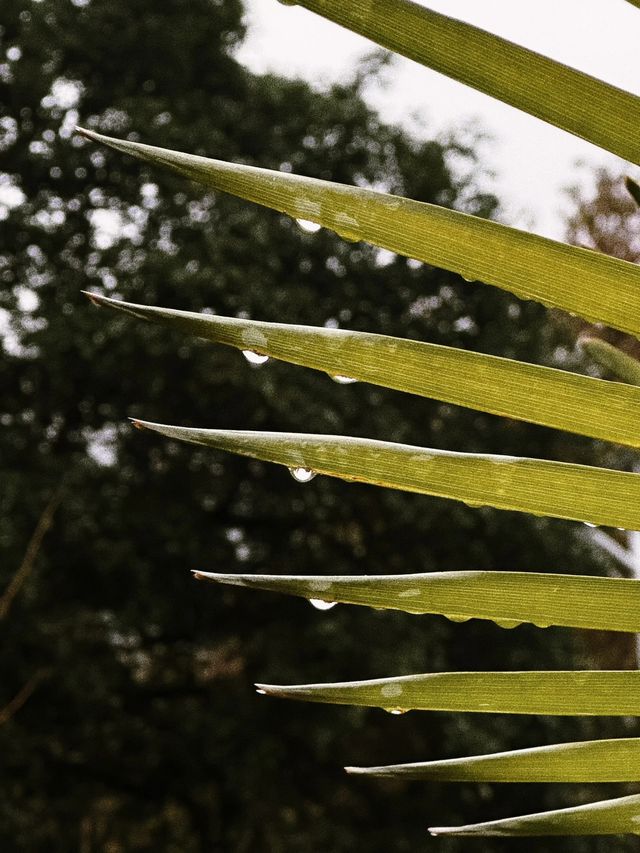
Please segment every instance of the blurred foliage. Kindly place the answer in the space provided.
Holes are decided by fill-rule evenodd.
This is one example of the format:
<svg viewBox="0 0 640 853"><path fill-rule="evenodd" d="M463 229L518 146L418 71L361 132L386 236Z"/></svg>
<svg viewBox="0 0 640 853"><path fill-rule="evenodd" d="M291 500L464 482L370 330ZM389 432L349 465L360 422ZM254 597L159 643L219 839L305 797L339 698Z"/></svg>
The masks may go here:
<svg viewBox="0 0 640 853"><path fill-rule="evenodd" d="M64 496L39 558L0 628L0 706L7 704L36 673L48 673L26 702L0 729L0 844L4 850L63 851L410 851L423 847L428 820L449 823L572 804L610 795L613 787L444 786L348 779L340 765L438 758L595 736L634 734L635 726L624 721L531 718L526 726L507 717L409 714L397 719L374 710L291 706L254 696L251 682L321 680L453 669L553 667L591 654L578 632L521 627L510 633L488 624L451 625L443 619L339 607L322 614L300 601L197 585L188 570L373 573L473 568L604 572L609 559L593 552L583 526L446 504L438 500L322 479L301 486L280 469L133 434L126 416L193 425L344 433L460 450L511 453L626 466L626 453L590 441L364 385L339 386L323 375L278 363L252 368L237 353L94 310L78 294L88 287L135 301L286 322L336 325L421 339L552 364L578 364L567 334L545 323L545 309L455 276L320 232L305 234L291 220L154 172L72 135L75 123L164 146L392 191L491 217L497 202L451 169L463 159L472 174L476 156L469 141L418 139L382 123L360 92L376 64L322 93L299 82L249 74L233 57L244 31L239 0L3 0L0 51L0 188L2 344L0 422L0 590L10 585L43 509L64 477ZM529 850L597 851L606 840L531 841ZM454 839L430 842L447 853L474 847ZM484 852L520 849L499 839L481 842Z"/></svg>
<svg viewBox="0 0 640 853"><path fill-rule="evenodd" d="M625 182L624 175L604 168L596 170L593 190L589 193L576 187L569 190L569 196L573 204L573 210L567 220L566 238L569 242L635 263L640 262L640 211L632 193ZM640 342L636 337L600 326L596 326L574 319L571 323L574 331L601 338L618 347L631 356L640 358ZM629 182L632 188L635 182Z"/></svg>

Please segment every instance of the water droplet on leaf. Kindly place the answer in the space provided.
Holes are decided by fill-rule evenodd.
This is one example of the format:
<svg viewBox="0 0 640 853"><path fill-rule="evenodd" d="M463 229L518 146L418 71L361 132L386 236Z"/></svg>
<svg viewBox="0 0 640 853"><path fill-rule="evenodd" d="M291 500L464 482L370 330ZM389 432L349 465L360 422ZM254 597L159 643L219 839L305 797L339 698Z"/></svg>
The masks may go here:
<svg viewBox="0 0 640 853"><path fill-rule="evenodd" d="M516 620L501 619L493 620L497 626L506 629L512 629L517 627L522 624L521 622Z"/></svg>
<svg viewBox="0 0 640 853"><path fill-rule="evenodd" d="M242 354L249 363L253 365L261 365L267 362L270 356L261 354L252 350L242 350Z"/></svg>
<svg viewBox="0 0 640 853"><path fill-rule="evenodd" d="M334 382L344 385L356 383L358 380L354 378L343 375L338 374L334 375L330 374L330 375Z"/></svg>
<svg viewBox="0 0 640 853"><path fill-rule="evenodd" d="M324 611L328 610L334 607L338 602L327 601L320 599L309 599L309 603L315 608L319 610Z"/></svg>
<svg viewBox="0 0 640 853"><path fill-rule="evenodd" d="M298 482L302 483L306 483L312 480L316 476L316 472L304 467L290 467L289 470L292 477Z"/></svg>
<svg viewBox="0 0 640 853"><path fill-rule="evenodd" d="M309 220L301 219L296 219L297 224L301 230L307 233L316 233L320 230L322 226L318 223Z"/></svg>

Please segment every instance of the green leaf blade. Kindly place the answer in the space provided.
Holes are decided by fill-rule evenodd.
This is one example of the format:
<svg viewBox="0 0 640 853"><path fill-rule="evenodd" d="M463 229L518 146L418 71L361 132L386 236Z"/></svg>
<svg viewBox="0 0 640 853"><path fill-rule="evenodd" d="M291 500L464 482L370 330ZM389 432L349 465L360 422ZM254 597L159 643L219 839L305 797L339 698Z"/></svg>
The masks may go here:
<svg viewBox="0 0 640 853"><path fill-rule="evenodd" d="M358 380L463 406L636 447L640 447L640 390L617 382L609 382L569 372L443 346L374 334L352 332L347 330L277 324L138 305L87 293L94 302L144 320L160 323L178 331L241 349L251 349L268 356L326 372L331 375L345 375Z"/></svg>
<svg viewBox="0 0 640 853"><path fill-rule="evenodd" d="M635 386L640 386L640 362L602 339L587 336L580 339L580 344L592 359L625 382Z"/></svg>
<svg viewBox="0 0 640 853"><path fill-rule="evenodd" d="M433 827L428 830L433 835L479 836L547 836L640 834L640 794L571 808L545 812L526 816L455 827Z"/></svg>
<svg viewBox="0 0 640 853"><path fill-rule="evenodd" d="M469 24L433 11L408 0L349 0L298 0L300 5L389 49L582 138L636 164L640 163L640 145L637 138L637 128L640 124L640 99L634 95Z"/></svg>
<svg viewBox="0 0 640 853"><path fill-rule="evenodd" d="M640 475L600 468L532 459L452 452L372 440L340 436L232 430L207 430L156 424L134 420L136 426L157 432L167 437L284 465L292 469L299 468L348 480L461 501L473 506L484 505L502 509L581 521L592 524L632 529L640 529Z"/></svg>
<svg viewBox="0 0 640 853"><path fill-rule="evenodd" d="M537 783L599 783L640 781L640 738L621 738L559 744L505 752L444 760L373 767L348 767L344 769L350 774L382 778L395 778L407 780L454 782Z"/></svg>
<svg viewBox="0 0 640 853"><path fill-rule="evenodd" d="M640 267L596 252L567 245L493 222L428 204L369 190L248 166L227 163L103 136L89 131L81 131L89 138L155 165L161 165L214 189L230 193L298 218L308 219L333 230L349 239L364 240L375 245L504 289L524 299L531 299L575 313L593 322L602 322L631 334L640 335Z"/></svg>
<svg viewBox="0 0 640 853"><path fill-rule="evenodd" d="M409 710L566 716L630 716L640 714L640 671L583 671L487 672L471 672L433 673L358 681L322 684L282 685L257 684L256 688L262 693L280 698L323 703L383 708L390 711Z"/></svg>
<svg viewBox="0 0 640 853"><path fill-rule="evenodd" d="M513 624L525 622L543 627L558 626L600 630L640 632L640 580L522 572L479 571L445 572L374 576L312 576L227 574L196 571L196 578L219 583L287 594L306 598L385 609L394 609L413 614L436 614L458 619L478 618Z"/></svg>

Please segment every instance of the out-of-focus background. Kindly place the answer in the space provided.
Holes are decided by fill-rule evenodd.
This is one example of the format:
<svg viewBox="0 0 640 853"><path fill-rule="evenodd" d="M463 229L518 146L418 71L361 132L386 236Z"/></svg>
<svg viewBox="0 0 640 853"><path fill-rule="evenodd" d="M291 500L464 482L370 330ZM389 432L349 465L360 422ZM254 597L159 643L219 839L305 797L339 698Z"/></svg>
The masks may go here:
<svg viewBox="0 0 640 853"><path fill-rule="evenodd" d="M508 631L489 623L450 624L447 620L343 607L320 613L303 601L195 583L189 570L348 574L467 569L504 569L631 574L638 562L628 535L319 478L301 486L283 469L133 433L126 417L202 426L344 433L452 449L526 455L631 468L632 454L610 445L363 385L339 386L324 375L279 363L251 366L235 351L187 339L93 308L78 292L87 288L133 301L277 321L337 326L405 336L597 374L575 343L583 325L503 292L326 232L309 233L287 218L148 168L73 135L74 124L192 152L378 188L509 222L533 215L545 230L636 260L638 218L620 185L620 164L593 159L587 183L566 159L566 180L548 179L546 195L519 191L494 153L514 135L490 118L470 125L475 108L448 123L442 93L416 82L416 110L429 103L425 117L397 124L390 105L410 71L363 46L317 66L322 40L301 60L300 31L313 44L316 18L263 0L245 10L240 0L2 0L0 7L0 329L3 351L0 367L0 845L3 851L180 851L517 851L523 842L429 839L426 825L470 822L624 794L630 786L485 786L385 782L347 778L341 765L423 760L587 738L639 734L636 721L411 713L395 718L381 711L287 703L256 696L251 683L335 680L443 670L637 666L634 638L525 626ZM633 851L635 840L530 840L530 851ZM566 217L543 221L541 210L558 208L557 186L583 183L566 201ZM278 49L264 28L289 16L292 28ZM596 27L602 52L621 53ZM551 162L531 162L537 185Z"/></svg>

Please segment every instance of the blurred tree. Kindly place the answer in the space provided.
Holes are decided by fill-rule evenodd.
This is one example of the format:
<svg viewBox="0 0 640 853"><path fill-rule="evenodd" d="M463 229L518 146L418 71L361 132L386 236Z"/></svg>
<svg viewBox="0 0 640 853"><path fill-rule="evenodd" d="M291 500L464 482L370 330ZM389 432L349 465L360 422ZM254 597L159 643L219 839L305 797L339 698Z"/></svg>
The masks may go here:
<svg viewBox="0 0 640 853"><path fill-rule="evenodd" d="M50 676L0 729L0 844L5 850L87 851L408 851L423 846L426 821L452 822L595 799L593 792L546 788L398 785L347 779L339 765L421 759L626 732L623 722L499 718L411 714L398 718L356 709L290 705L256 698L250 682L375 676L433 670L568 665L575 634L522 627L510 633L483 622L451 627L445 620L341 608L318 614L303 602L196 585L188 569L353 573L474 568L604 571L607 556L596 562L580 525L518 516L319 478L302 487L280 469L132 434L126 416L197 425L348 433L462 450L516 453L592 462L596 443L363 385L339 386L323 375L276 363L252 368L239 354L94 310L78 294L87 287L147 303L268 319L343 326L418 338L532 360L562 362L567 346L537 305L323 231L308 234L287 218L199 189L73 137L75 123L161 145L393 191L490 217L497 203L454 170L452 163L475 164L474 142L420 140L385 124L364 102L360 90L372 69L321 93L300 82L250 75L233 57L243 34L240 0L4 0L0 49L0 191L3 360L0 364L0 539L3 551L0 590L10 583L40 513L64 473L65 495L42 553L12 607L0 650L0 708L41 670ZM600 850L589 839L528 845L530 850ZM454 839L437 843L445 851L466 850ZM505 850L504 841L485 841L483 851Z"/></svg>
<svg viewBox="0 0 640 853"><path fill-rule="evenodd" d="M635 263L640 262L640 211L635 182L622 174L602 168L596 171L593 191L589 194L576 187L568 191L574 208L568 219L566 237L569 242ZM603 340L634 359L640 359L640 341L633 336L576 318L564 315L561 322L583 345L583 363L590 372L615 380L622 378L587 343L594 338ZM608 533L597 530L592 535L595 543L613 556L618 570L623 576L640 577L640 534L634 531L612 531ZM590 635L591 654L605 667L623 666L633 668L639 664L640 644L635 637L596 632Z"/></svg>
<svg viewBox="0 0 640 853"><path fill-rule="evenodd" d="M569 192L574 208L567 221L566 241L635 263L640 262L640 208L625 184L622 174L602 168L596 171L594 191L587 194L579 188L572 188ZM631 355L640 358L640 342L632 336L609 329L595 329L583 323L580 327L589 328L589 333L601 337Z"/></svg>

